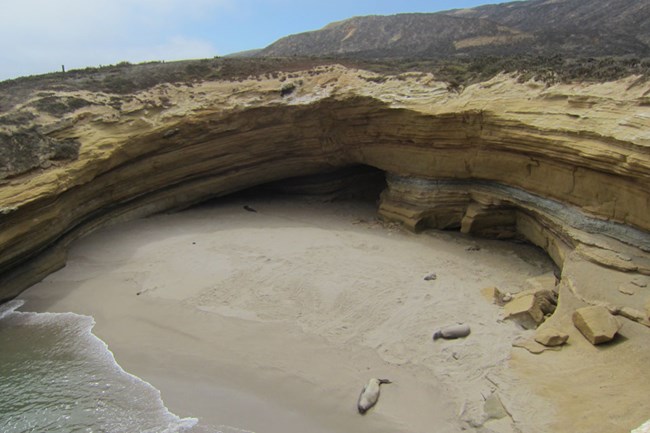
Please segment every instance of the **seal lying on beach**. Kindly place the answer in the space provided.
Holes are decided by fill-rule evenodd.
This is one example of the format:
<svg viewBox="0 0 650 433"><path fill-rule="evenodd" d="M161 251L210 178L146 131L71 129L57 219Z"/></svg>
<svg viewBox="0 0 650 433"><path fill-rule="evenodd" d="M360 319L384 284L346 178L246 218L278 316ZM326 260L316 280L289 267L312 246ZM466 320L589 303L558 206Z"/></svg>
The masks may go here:
<svg viewBox="0 0 650 433"><path fill-rule="evenodd" d="M456 325L448 326L437 331L433 335L433 340L436 340L440 338L449 339L453 339L465 337L469 335L471 331L469 325L465 324Z"/></svg>
<svg viewBox="0 0 650 433"><path fill-rule="evenodd" d="M383 379L371 378L368 383L363 389L360 394L357 405L360 414L365 414L367 410L374 406L378 400L380 393L380 384L388 384L392 382L387 379Z"/></svg>

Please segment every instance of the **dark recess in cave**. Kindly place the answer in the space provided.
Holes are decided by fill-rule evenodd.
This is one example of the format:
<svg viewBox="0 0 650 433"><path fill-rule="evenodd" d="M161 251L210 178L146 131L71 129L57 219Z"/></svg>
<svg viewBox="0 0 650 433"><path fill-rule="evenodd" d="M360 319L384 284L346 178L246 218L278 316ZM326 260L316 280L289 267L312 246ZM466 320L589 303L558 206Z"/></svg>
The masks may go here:
<svg viewBox="0 0 650 433"><path fill-rule="evenodd" d="M284 195L314 199L326 202L345 200L357 200L378 203L380 194L386 187L385 173L381 170L363 165L357 165L311 175L288 178L253 187L235 194L237 196Z"/></svg>

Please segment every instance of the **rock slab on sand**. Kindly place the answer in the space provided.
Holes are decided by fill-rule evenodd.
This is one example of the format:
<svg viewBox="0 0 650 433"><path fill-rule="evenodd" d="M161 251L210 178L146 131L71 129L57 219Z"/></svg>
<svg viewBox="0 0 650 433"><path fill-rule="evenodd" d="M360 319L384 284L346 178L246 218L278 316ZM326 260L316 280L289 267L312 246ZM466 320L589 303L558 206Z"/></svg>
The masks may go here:
<svg viewBox="0 0 650 433"><path fill-rule="evenodd" d="M575 326L585 337L589 341L595 345L604 343L612 340L621 327L619 322L605 307L597 306L591 306L578 309L574 313L572 318Z"/></svg>
<svg viewBox="0 0 650 433"><path fill-rule="evenodd" d="M566 343L569 337L568 334L564 333L553 328L541 328L543 329L538 329L535 335L535 341L545 346L549 347L553 347L560 346Z"/></svg>
<svg viewBox="0 0 650 433"><path fill-rule="evenodd" d="M549 350L556 351L562 350L560 346L545 346L539 343L531 338L523 337L519 337L513 341L512 346L525 349L532 354L537 355Z"/></svg>
<svg viewBox="0 0 650 433"><path fill-rule="evenodd" d="M556 295L550 290L540 289L542 290L527 290L516 295L514 299L505 305L505 317L513 320L526 329L534 329L545 320L545 315L554 313L557 302Z"/></svg>

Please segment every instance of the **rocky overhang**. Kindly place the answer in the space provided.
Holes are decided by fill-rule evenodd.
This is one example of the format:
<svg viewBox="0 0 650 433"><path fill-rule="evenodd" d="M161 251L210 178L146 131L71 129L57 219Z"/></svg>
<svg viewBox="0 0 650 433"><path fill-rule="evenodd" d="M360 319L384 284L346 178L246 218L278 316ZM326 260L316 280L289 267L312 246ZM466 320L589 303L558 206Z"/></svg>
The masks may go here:
<svg viewBox="0 0 650 433"><path fill-rule="evenodd" d="M428 228L458 229L466 233L497 238L523 238L545 249L562 272L562 282L575 297L591 304L606 304L614 313L624 308L642 312L634 321L647 322L643 293L628 297L609 285L613 278L592 278L587 285L574 269L589 267L589 275L615 275L615 280L650 273L650 84L636 76L615 82L547 85L536 81L519 82L515 76L502 75L459 91L425 73L408 73L387 78L365 71L330 64L297 73L282 73L236 81L208 81L166 84L128 95L83 91L36 91L1 116L0 131L12 148L4 150L0 196L0 300L7 300L64 265L70 242L104 225L186 207L205 200L274 181L355 166L371 166L386 173L387 187L380 198L379 215L416 231Z"/></svg>

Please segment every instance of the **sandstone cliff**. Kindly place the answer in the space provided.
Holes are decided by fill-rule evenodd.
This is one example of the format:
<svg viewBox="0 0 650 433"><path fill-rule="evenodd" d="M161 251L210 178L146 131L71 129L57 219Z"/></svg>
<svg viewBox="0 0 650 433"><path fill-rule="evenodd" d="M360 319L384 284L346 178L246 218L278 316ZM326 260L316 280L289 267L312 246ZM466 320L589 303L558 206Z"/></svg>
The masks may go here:
<svg viewBox="0 0 650 433"><path fill-rule="evenodd" d="M525 239L544 249L561 271L559 311L546 322L560 329L573 325L566 321L577 306L603 305L625 322L620 334L636 342L647 338L650 262L650 83L633 77L611 83L547 85L503 75L457 92L428 74L411 73L385 78L366 71L331 65L294 73L232 81L207 81L179 84L163 84L131 94L122 95L82 90L31 92L2 114L0 133L5 138L0 195L0 301L9 299L65 264L66 250L74 240L102 226L163 211L181 209L207 199L290 177L327 173L346 167L371 166L386 173L387 187L381 196L379 215L415 231L427 228L456 229L479 236ZM633 291L618 290L634 282Z"/></svg>
<svg viewBox="0 0 650 433"><path fill-rule="evenodd" d="M361 164L376 167L390 174L379 212L386 217L403 221L409 228L461 228L467 232L487 231L486 221L496 221L504 233L519 234L546 249L560 267L573 251L593 261L628 271L650 274L647 252L650 248L649 183L650 109L647 83L630 78L616 83L545 86L535 82L519 83L508 75L468 87L462 93L448 92L446 85L425 74L406 74L382 81L369 72L326 66L302 73L299 78L249 79L242 82L215 81L181 85L161 85L129 96L84 91L36 93L3 115L31 119L17 125L3 125L1 133L9 136L32 131L52 143L79 143L77 159L49 160L38 169L6 179L0 191L2 210L2 298L7 299L63 263L63 252L71 240L102 224L175 208L181 208L206 199L275 180ZM37 108L44 98L86 101L61 116ZM282 97L281 87L296 89Z"/></svg>

